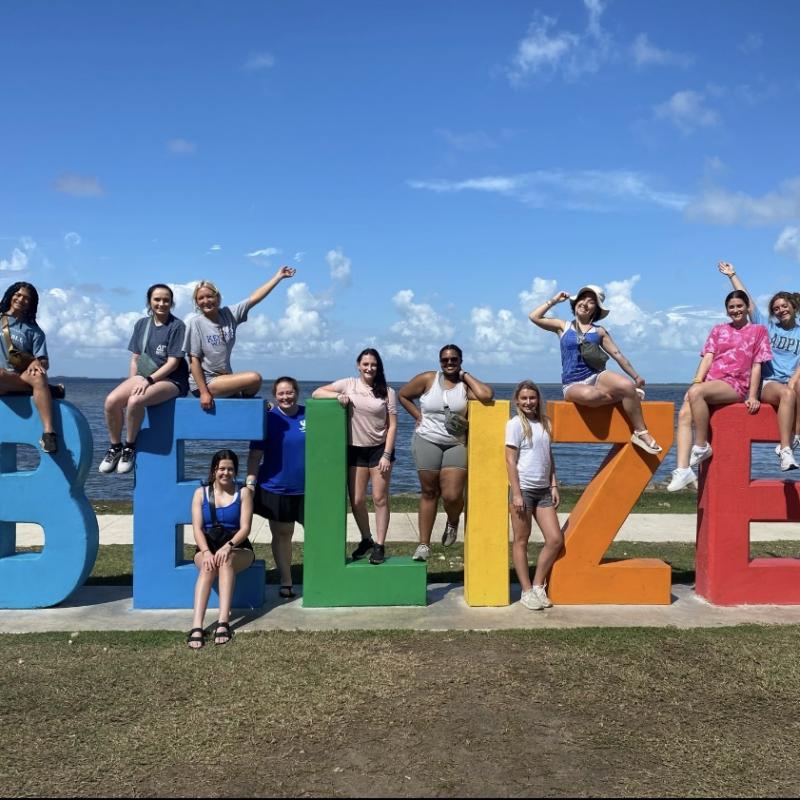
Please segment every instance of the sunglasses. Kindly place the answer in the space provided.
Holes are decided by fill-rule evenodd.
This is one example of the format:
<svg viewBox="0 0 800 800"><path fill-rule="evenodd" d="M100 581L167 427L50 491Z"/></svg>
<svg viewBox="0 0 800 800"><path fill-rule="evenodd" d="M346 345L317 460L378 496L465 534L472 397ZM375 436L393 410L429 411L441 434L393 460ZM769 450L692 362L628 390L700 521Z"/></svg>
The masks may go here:
<svg viewBox="0 0 800 800"><path fill-rule="evenodd" d="M456 363L460 362L461 359L458 357L442 357L444 358L440 358L440 363L443 364L452 363Z"/></svg>

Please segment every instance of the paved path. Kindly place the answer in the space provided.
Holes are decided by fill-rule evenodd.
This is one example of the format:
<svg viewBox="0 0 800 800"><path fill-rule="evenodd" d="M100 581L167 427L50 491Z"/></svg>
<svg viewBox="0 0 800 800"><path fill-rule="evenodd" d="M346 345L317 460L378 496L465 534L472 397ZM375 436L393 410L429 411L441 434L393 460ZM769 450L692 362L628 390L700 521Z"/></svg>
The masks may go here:
<svg viewBox="0 0 800 800"><path fill-rule="evenodd" d="M742 624L800 624L800 606L754 606L716 607L705 602L687 585L673 585L673 602L667 606L560 606L544 611L530 611L518 604L518 587L512 585L512 605L498 608L470 608L465 604L462 585L434 584L428 587L428 606L422 607L303 609L301 598L288 602L276 599L276 586L269 586L267 604L254 612L234 612L233 623L239 631L301 630L307 631L405 629L431 631L456 630L492 630L593 627L672 627L681 629L731 626ZM83 587L58 608L18 611L0 610L0 633L13 633L53 631L73 634L78 631L189 630L191 610L132 610L131 587ZM209 626L217 617L210 611L205 622Z"/></svg>
<svg viewBox="0 0 800 800"><path fill-rule="evenodd" d="M696 518L694 514L631 514L616 537L616 541L662 542L694 542L696 533ZM100 544L131 544L133 537L133 518L129 515L99 515ZM751 541L800 540L800 523L752 523ZM396 512L392 514L387 541L418 541L417 513ZM17 546L43 545L43 530L36 525L20 524L17 531ZM259 542L270 542L271 538L268 524L261 517L254 517L252 540ZM347 537L349 541L358 541L360 537L352 515L347 516ZM434 528L434 541L438 540L445 525L445 515L439 513ZM187 543L193 543L191 528L185 525L184 538ZM298 524L294 539L303 542L303 529ZM532 539L541 541L541 537L535 525ZM464 528L462 519L458 538L462 542ZM559 514L562 525L568 514ZM374 515L370 515L373 532L374 528Z"/></svg>

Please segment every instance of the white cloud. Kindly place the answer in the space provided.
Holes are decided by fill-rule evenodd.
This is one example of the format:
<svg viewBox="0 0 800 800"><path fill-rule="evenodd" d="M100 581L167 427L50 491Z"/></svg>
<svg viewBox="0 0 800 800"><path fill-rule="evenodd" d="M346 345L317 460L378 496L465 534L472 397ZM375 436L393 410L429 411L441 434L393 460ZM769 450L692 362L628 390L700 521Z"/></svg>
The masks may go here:
<svg viewBox="0 0 800 800"><path fill-rule="evenodd" d="M300 251L295 253L293 260L297 263L301 263L303 260L306 254L304 251Z"/></svg>
<svg viewBox="0 0 800 800"><path fill-rule="evenodd" d="M524 290L519 293L520 309L525 314L529 313L548 299L553 297L558 287L556 280L535 277L532 282L530 291Z"/></svg>
<svg viewBox="0 0 800 800"><path fill-rule="evenodd" d="M251 55L243 65L243 69L247 71L258 71L272 68L276 62L275 58L270 52L262 52Z"/></svg>
<svg viewBox="0 0 800 800"><path fill-rule="evenodd" d="M22 250L15 247L12 251L11 255L9 259L0 259L0 271L21 271L26 269L28 265L28 255Z"/></svg>
<svg viewBox="0 0 800 800"><path fill-rule="evenodd" d="M82 237L78 233L74 232L68 232L64 237L64 244L69 250L78 246L82 243Z"/></svg>
<svg viewBox="0 0 800 800"><path fill-rule="evenodd" d="M455 328L447 318L439 314L428 303L414 303L414 291L408 289L397 292L392 298L392 302L401 319L392 325L390 330L396 338L385 346L385 353L400 360L414 360L429 349L432 342L440 341L440 347L453 337Z"/></svg>
<svg viewBox="0 0 800 800"><path fill-rule="evenodd" d="M52 288L41 294L37 320L48 336L48 348L56 353L61 350L71 355L74 348L79 347L93 352L124 348L128 341L134 322L141 316L141 312L134 311L115 314L104 303L73 288ZM57 359L50 357L57 363Z"/></svg>
<svg viewBox="0 0 800 800"><path fill-rule="evenodd" d="M670 99L654 108L655 118L670 122L686 135L698 128L716 125L720 120L718 113L714 110L705 105L705 94L692 90L684 90L674 93Z"/></svg>
<svg viewBox="0 0 800 800"><path fill-rule="evenodd" d="M763 45L763 35L757 32L751 32L739 46L739 50L743 53L749 55L759 51Z"/></svg>
<svg viewBox="0 0 800 800"><path fill-rule="evenodd" d="M253 259L267 259L275 255L280 254L281 250L273 247L269 247L260 249L246 253L246 257Z"/></svg>
<svg viewBox="0 0 800 800"><path fill-rule="evenodd" d="M328 263L332 280L347 284L351 276L351 259L345 256L341 247L335 249L329 250L326 255L326 262Z"/></svg>
<svg viewBox="0 0 800 800"><path fill-rule="evenodd" d="M787 226L780 234L775 244L774 248L776 252L787 255L795 260L800 262L800 227L794 226Z"/></svg>
<svg viewBox="0 0 800 800"><path fill-rule="evenodd" d="M218 244L212 244L206 254L214 253L222 251L222 246Z"/></svg>
<svg viewBox="0 0 800 800"><path fill-rule="evenodd" d="M473 307L469 318L472 328L470 354L470 359L479 363L508 365L520 363L520 356L544 351L554 343L548 338L539 336L530 321L520 314L502 308L495 312L490 306Z"/></svg>
<svg viewBox="0 0 800 800"><path fill-rule="evenodd" d="M678 66L687 69L693 62L692 56L659 48L650 41L646 33L641 33L636 38L631 47L631 52L637 66L655 65L660 66Z"/></svg>
<svg viewBox="0 0 800 800"><path fill-rule="evenodd" d="M175 138L167 141L167 148L170 153L181 156L186 156L195 154L197 147L196 143L183 138Z"/></svg>
<svg viewBox="0 0 800 800"><path fill-rule="evenodd" d="M605 4L599 0L583 0L589 18L584 32L578 33L556 29L557 19L536 12L526 35L519 43L506 72L511 84L518 84L533 76L549 76L559 71L569 80L575 80L583 74L595 72L611 57L611 39L601 26L601 18Z"/></svg>
<svg viewBox="0 0 800 800"><path fill-rule="evenodd" d="M674 210L682 210L690 200L688 196L655 188L647 175L629 170L582 170L576 171L554 170L542 170L534 172L507 176L491 176L454 181L440 179L408 181L411 187L442 193L456 193L464 191L478 191L503 194L536 208L553 207L577 210L608 211L634 204L651 204Z"/></svg>
<svg viewBox="0 0 800 800"><path fill-rule="evenodd" d="M242 326L240 340L243 354L259 357L266 355L277 355L291 357L318 357L322 355L340 355L346 352L346 345L342 338L335 339L326 315L333 307L333 300L326 296L315 296L304 282L291 284L287 292L287 304L283 314L276 322L264 315L252 316L246 325Z"/></svg>
<svg viewBox="0 0 800 800"><path fill-rule="evenodd" d="M54 183L54 187L56 191L71 195L77 197L99 197L105 195L105 190L97 177L77 174L77 173L68 172L62 174L57 177Z"/></svg>
<svg viewBox="0 0 800 800"><path fill-rule="evenodd" d="M37 248L37 243L29 236L24 236L20 238L20 245L23 250L27 252L31 252Z"/></svg>
<svg viewBox="0 0 800 800"><path fill-rule="evenodd" d="M754 197L742 192L734 192L718 187L710 187L688 205L685 212L688 219L697 220L723 225L743 224L756 226L791 222L800 218L800 177L794 177L781 183L777 189L759 197Z"/></svg>

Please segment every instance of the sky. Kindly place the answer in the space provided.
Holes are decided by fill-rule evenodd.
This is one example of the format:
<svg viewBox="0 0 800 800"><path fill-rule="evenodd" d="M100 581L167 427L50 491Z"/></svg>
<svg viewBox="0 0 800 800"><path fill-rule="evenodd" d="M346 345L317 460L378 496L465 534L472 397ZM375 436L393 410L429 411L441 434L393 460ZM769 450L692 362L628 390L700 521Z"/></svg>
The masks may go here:
<svg viewBox="0 0 800 800"><path fill-rule="evenodd" d="M367 345L380 349L389 380L402 381L437 365L438 348L453 341L464 349L464 366L486 381L559 381L558 338L531 325L526 314L556 292L599 283L607 292L607 329L648 382L690 382L708 329L722 320L729 283L715 268L719 260L731 261L763 307L778 289L800 290L800 8L795 1L486 0L155 2L0 0L3 64L0 81L0 289L19 279L36 284L54 374L108 378L127 375L127 345L150 283L172 285L181 319L193 313L191 291L200 278L217 282L225 302L237 303L287 263L298 271L253 310L238 334L233 367L321 381L353 374L355 357Z"/></svg>

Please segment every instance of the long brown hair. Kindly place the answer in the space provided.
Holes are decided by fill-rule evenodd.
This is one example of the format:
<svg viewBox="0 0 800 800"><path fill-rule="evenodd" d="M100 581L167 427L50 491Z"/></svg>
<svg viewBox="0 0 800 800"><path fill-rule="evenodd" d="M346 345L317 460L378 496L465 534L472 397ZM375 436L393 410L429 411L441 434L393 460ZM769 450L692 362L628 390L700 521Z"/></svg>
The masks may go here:
<svg viewBox="0 0 800 800"><path fill-rule="evenodd" d="M774 303L779 299L784 300L790 304L794 310L795 317L800 309L800 294L786 291L779 291L769 300L768 311L769 316L774 317L773 308Z"/></svg>
<svg viewBox="0 0 800 800"><path fill-rule="evenodd" d="M520 408L517 401L522 390L530 390L536 392L538 400L536 411L534 417L534 421L540 423L549 436L551 432L551 423L549 417L543 413L541 392L538 386L530 379L523 379L516 387L513 396L523 433L523 437L532 442L532 430L530 421Z"/></svg>

